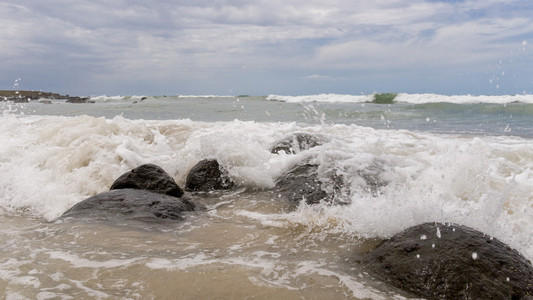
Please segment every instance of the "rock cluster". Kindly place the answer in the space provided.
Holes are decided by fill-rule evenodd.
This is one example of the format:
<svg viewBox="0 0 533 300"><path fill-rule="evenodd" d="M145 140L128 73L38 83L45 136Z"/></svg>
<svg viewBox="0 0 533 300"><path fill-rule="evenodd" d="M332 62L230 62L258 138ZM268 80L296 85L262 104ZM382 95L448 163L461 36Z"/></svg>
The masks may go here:
<svg viewBox="0 0 533 300"><path fill-rule="evenodd" d="M152 164L144 164L125 173L116 179L110 187L110 191L99 194L84 200L75 205L65 212L60 218L65 219L73 218L114 219L118 218L139 220L162 219L181 220L184 212L203 209L203 206L183 198L184 192L169 174L160 167ZM216 160L203 160L191 169L187 178L187 189L191 191L206 191L231 188L233 184L226 172L221 168Z"/></svg>
<svg viewBox="0 0 533 300"><path fill-rule="evenodd" d="M171 176L158 166L151 164L144 164L118 177L111 186L110 191L99 194L84 200L75 205L65 212L61 217L62 219L73 218L115 219L117 218L141 220L160 219L167 219L178 220L182 219L182 213L202 208L202 206L181 198L183 191L176 183Z"/></svg>
<svg viewBox="0 0 533 300"><path fill-rule="evenodd" d="M533 299L533 269L531 262L502 242L483 233L468 227L445 223L426 223L408 229L384 241L359 261L370 275L415 296L430 299ZM61 219L80 218L92 218L110 220L123 218L147 221L160 220L181 220L185 212L199 210L205 207L183 198L184 192L162 168L146 163L120 176L111 186L110 191L91 197L75 205L62 215ZM327 193L318 175L318 165L303 163L296 166L276 181L273 191L297 205L303 198L309 205L324 201L331 201L332 196ZM186 179L185 190L193 192L206 192L233 188L234 184L227 172L214 158L201 161L191 169ZM272 153L293 154L320 145L319 141L311 136L298 134L290 137L271 148ZM360 175L370 187L380 188L379 168Z"/></svg>

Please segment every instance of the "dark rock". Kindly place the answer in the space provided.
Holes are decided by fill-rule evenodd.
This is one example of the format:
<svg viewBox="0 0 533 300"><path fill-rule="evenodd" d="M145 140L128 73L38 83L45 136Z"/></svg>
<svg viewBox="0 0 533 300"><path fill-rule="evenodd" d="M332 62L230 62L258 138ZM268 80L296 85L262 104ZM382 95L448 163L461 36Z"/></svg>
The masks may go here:
<svg viewBox="0 0 533 300"><path fill-rule="evenodd" d="M325 137L319 135L315 135L307 133L295 133L277 142L270 150L271 153L279 153L281 150L288 154L295 154L302 151L311 149L312 148L321 145L326 141Z"/></svg>
<svg viewBox="0 0 533 300"><path fill-rule="evenodd" d="M303 198L309 204L315 204L328 197L327 193L322 188L322 182L318 179L317 165L309 164L302 164L296 166L277 180L274 192L279 194L284 198L291 202L298 204Z"/></svg>
<svg viewBox="0 0 533 300"><path fill-rule="evenodd" d="M227 173L219 164L217 160L213 159L206 159L199 162L189 171L186 180L185 189L192 191L205 191L227 189L231 188L234 184L233 182Z"/></svg>
<svg viewBox="0 0 533 300"><path fill-rule="evenodd" d="M382 163L375 162L365 167L354 170L340 170L336 168L331 168L321 171L319 177L319 165L308 163L303 163L295 166L286 173L277 179L275 187L270 191L278 194L283 198L294 203L298 203L304 198L307 204L315 204L323 201L330 204L349 204L351 201L352 186L353 182L357 181L361 192L377 196L381 188L389 184L383 177L384 168ZM345 182L351 182L346 185Z"/></svg>
<svg viewBox="0 0 533 300"><path fill-rule="evenodd" d="M44 92L40 91L26 91L4 90L0 90L0 101L28 102L33 100L44 99L48 99L65 100L70 103L93 103L95 102L89 99L91 98L74 96L65 95L61 95L57 93Z"/></svg>
<svg viewBox="0 0 533 300"><path fill-rule="evenodd" d="M173 178L169 175L160 167L152 164L144 164L125 173L115 180L109 190L122 189L140 189L176 197L180 197L183 195L183 191L176 183Z"/></svg>
<svg viewBox="0 0 533 300"><path fill-rule="evenodd" d="M104 220L126 219L133 220L155 220L160 219L181 220L183 212L192 211L199 207L186 200L144 190L130 189L119 189L99 194L84 200L73 206L62 215L59 219L72 218L86 218Z"/></svg>
<svg viewBox="0 0 533 300"><path fill-rule="evenodd" d="M385 241L375 249L365 256L362 262L367 270L389 284L412 293L420 297L425 297L429 299L526 299L533 294L533 269L531 263L516 251L500 241L471 228L456 225L437 223L426 223L406 230Z"/></svg>

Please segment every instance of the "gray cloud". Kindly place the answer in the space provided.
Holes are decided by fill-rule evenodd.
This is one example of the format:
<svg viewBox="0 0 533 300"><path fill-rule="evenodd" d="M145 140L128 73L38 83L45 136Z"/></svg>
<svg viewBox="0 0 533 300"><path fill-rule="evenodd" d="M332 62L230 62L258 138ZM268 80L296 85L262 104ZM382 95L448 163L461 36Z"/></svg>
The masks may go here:
<svg viewBox="0 0 533 300"><path fill-rule="evenodd" d="M449 1L396 0L356 1L280 1L107 1L55 0L47 1L11 0L0 3L0 57L3 64L0 74L1 88L10 88L14 80L21 77L21 88L51 90L82 94L101 94L226 93L229 89L248 94L281 93L303 94L318 88L323 92L353 92L353 85L348 89L325 79L323 85L316 85L316 78L308 74L319 74L325 78L343 78L344 85L351 78L356 79L360 92L381 82L385 88L396 86L393 77L384 82L381 74L403 73L397 82L405 83L404 77L420 78L419 85L404 86L404 90L423 91L432 85L423 81L427 79L427 70L449 74L451 80L468 69L473 81L483 88L487 87L486 73L488 66L509 56L509 51L522 46L522 41L532 37L532 3L523 0ZM524 68L520 77L531 77L531 68ZM521 49L520 56L532 56L528 49ZM431 92L447 92L442 88ZM448 88L449 93L454 92L453 86Z"/></svg>

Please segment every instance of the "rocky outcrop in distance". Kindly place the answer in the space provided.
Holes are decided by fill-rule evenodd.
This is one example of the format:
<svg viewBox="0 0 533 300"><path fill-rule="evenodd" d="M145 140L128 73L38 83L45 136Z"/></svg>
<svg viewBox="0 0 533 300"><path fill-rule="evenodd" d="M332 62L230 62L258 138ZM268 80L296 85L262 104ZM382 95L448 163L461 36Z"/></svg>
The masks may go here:
<svg viewBox="0 0 533 300"><path fill-rule="evenodd" d="M31 101L35 101L40 99L55 100L64 100L68 103L95 103L87 97L72 96L68 95L63 95L56 93L37 91L26 91L4 90L0 90L0 101L12 101L16 103L26 103ZM46 101L42 103L51 103Z"/></svg>
<svg viewBox="0 0 533 300"><path fill-rule="evenodd" d="M393 286L418 296L430 299L533 299L533 268L530 261L526 260L520 253L502 242L481 232L471 228L447 223L427 223L409 228L385 241L364 257L362 261L364 266L371 274Z"/></svg>

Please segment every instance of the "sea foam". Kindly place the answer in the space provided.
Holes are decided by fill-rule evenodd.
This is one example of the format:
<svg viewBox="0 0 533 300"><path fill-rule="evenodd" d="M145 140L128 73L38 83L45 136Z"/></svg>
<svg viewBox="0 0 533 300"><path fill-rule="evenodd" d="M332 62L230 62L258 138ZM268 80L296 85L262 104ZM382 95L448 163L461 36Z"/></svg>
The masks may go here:
<svg viewBox="0 0 533 300"><path fill-rule="evenodd" d="M472 104L478 103L497 104L505 104L515 102L533 104L533 95L526 94L522 95L445 95L425 93L421 94L398 93L394 98L393 102L414 104L437 103ZM319 94L315 95L294 96L274 95L270 95L265 99L273 101L278 101L292 103L307 103L311 102L334 103L366 103L373 102L377 94L363 95L329 94Z"/></svg>
<svg viewBox="0 0 533 300"><path fill-rule="evenodd" d="M529 258L533 259L533 222L530 217L533 211L533 140L512 137L476 137L419 133L403 130L380 130L352 125L321 125L305 126L292 123L220 122L195 122L188 120L169 120L159 121L131 120L120 117L110 119L90 117L20 116L3 115L0 125L0 210L5 214L25 215L52 220L81 200L107 190L113 181L123 173L143 163L153 163L163 167L182 187L189 170L201 159L215 158L227 169L239 188L264 189L272 188L279 176L296 164L310 162L319 165L318 172L326 190L337 193L347 205L301 205L297 210L282 214L239 212L241 216L258 219L264 226L301 226L363 237L388 237L407 227L430 221L447 221L468 225L507 242ZM294 155L271 154L269 149L275 142L294 132L318 133L329 137L330 142ZM368 185L364 176L369 176L382 183L372 190ZM342 181L338 191L329 185L333 174Z"/></svg>

